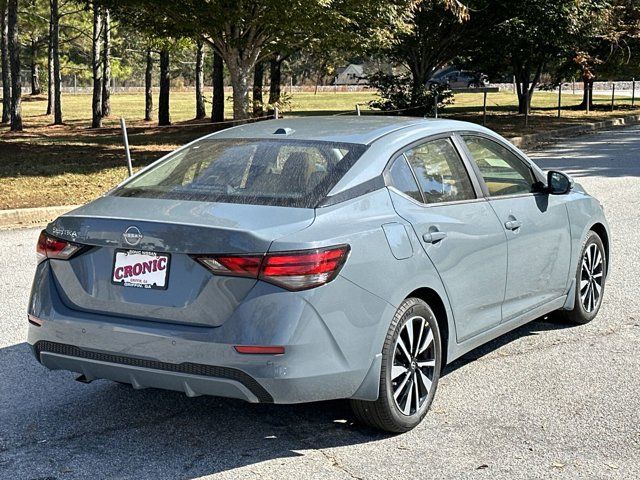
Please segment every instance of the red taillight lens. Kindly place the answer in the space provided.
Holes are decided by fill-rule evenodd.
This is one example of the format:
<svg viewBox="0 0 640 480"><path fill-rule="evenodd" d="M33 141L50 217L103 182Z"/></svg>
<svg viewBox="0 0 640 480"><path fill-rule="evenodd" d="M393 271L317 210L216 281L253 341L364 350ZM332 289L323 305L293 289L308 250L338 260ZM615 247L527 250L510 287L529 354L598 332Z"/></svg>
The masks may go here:
<svg viewBox="0 0 640 480"><path fill-rule="evenodd" d="M326 284L335 278L346 260L349 250L348 245L307 251L280 253L272 253L265 256L260 273L260 279L279 285L290 290L302 290Z"/></svg>
<svg viewBox="0 0 640 480"><path fill-rule="evenodd" d="M260 279L283 287L289 290L303 290L326 284L335 278L345 262L349 252L349 246L343 245L341 246L299 251L276 253L269 253L263 256L251 255L197 256L197 260L216 274L242 276Z"/></svg>
<svg viewBox="0 0 640 480"><path fill-rule="evenodd" d="M38 240L36 251L39 261L49 258L67 260L84 248L84 246L63 240L55 238L47 234L46 231L42 231Z"/></svg>
<svg viewBox="0 0 640 480"><path fill-rule="evenodd" d="M252 256L234 256L196 257L196 259L214 273L224 275L229 275L253 277L257 278L263 257L262 255Z"/></svg>

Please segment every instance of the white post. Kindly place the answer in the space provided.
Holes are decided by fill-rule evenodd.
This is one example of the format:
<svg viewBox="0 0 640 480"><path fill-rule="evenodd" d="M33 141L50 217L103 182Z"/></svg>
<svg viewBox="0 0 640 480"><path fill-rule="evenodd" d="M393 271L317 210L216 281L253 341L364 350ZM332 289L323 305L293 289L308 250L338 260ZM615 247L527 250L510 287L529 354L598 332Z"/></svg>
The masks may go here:
<svg viewBox="0 0 640 480"><path fill-rule="evenodd" d="M279 110L277 106L275 107L274 108L274 119L279 119Z"/></svg>
<svg viewBox="0 0 640 480"><path fill-rule="evenodd" d="M120 121L123 135L123 139L125 148L127 164L129 177L133 175L132 166L132 162L130 152L126 123L124 117L121 117Z"/></svg>
<svg viewBox="0 0 640 480"><path fill-rule="evenodd" d="M356 104L355 107L356 105L356 110L357 116L361 116L360 104Z"/></svg>

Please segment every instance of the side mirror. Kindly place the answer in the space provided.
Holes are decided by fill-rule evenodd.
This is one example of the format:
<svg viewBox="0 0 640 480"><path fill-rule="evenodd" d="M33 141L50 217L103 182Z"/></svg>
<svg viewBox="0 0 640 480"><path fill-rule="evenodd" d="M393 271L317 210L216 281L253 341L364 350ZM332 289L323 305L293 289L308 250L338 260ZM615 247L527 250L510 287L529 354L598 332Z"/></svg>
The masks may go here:
<svg viewBox="0 0 640 480"><path fill-rule="evenodd" d="M549 171L547 175L547 193L554 195L561 195L568 194L573 187L574 183L570 176L562 172L558 171Z"/></svg>

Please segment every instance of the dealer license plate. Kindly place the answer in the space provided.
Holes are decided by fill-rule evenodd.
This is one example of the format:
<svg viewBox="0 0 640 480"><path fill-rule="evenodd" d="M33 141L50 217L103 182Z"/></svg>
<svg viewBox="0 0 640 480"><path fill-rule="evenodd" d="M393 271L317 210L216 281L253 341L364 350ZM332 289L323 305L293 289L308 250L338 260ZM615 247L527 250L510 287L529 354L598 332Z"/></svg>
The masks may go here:
<svg viewBox="0 0 640 480"><path fill-rule="evenodd" d="M149 289L166 289L170 262L170 255L153 252L149 252L132 250L116 250L113 270L112 273L112 283L128 287L135 287Z"/></svg>

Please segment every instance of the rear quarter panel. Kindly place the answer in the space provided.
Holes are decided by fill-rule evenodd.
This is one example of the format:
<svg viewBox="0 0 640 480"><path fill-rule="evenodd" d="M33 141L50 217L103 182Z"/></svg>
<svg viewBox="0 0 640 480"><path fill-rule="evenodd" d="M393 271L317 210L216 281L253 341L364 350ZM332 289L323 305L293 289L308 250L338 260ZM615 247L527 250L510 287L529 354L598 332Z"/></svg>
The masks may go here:
<svg viewBox="0 0 640 480"><path fill-rule="evenodd" d="M355 298L336 288L335 281L324 287L320 287L309 300L319 311L319 315L324 318L329 304L342 306L351 315L341 320L349 325L327 325L350 361L357 364L370 363L375 356L381 352L387 330L398 306L414 290L425 287L434 290L445 304L449 325L450 338L456 338L448 300L437 272L421 247L410 225L395 213L388 190L384 188L340 204L318 209L314 223L306 229L276 240L271 246L270 251L282 251L342 244L350 244L351 250L348 259L339 276L370 294L371 302L378 305L352 305L364 297ZM407 236L398 250L398 228L392 228L394 233L389 239L385 232L391 224L403 226Z"/></svg>

